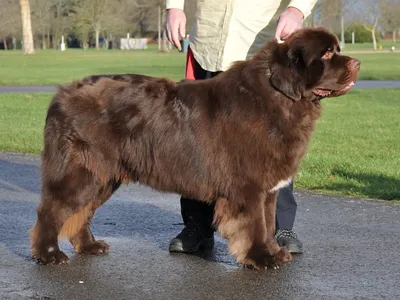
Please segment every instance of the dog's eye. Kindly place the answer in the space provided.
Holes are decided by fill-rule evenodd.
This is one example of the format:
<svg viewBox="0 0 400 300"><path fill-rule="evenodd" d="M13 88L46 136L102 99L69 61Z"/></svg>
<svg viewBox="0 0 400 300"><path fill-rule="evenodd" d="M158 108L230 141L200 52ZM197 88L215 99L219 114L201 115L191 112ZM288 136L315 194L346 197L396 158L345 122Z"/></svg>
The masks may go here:
<svg viewBox="0 0 400 300"><path fill-rule="evenodd" d="M330 49L328 49L322 57L322 59L327 59L325 60L331 59L333 55L333 51Z"/></svg>

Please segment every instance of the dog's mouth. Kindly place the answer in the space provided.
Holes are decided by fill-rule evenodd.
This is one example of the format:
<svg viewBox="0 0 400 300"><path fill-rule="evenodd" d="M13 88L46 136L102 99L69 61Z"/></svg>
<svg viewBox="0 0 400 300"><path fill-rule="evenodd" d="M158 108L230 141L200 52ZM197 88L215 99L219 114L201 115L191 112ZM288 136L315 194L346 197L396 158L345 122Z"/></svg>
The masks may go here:
<svg viewBox="0 0 400 300"><path fill-rule="evenodd" d="M338 90L334 90L321 88L317 88L313 90L313 93L318 96L323 97L342 95L346 93L355 85L354 81L351 81L345 88Z"/></svg>

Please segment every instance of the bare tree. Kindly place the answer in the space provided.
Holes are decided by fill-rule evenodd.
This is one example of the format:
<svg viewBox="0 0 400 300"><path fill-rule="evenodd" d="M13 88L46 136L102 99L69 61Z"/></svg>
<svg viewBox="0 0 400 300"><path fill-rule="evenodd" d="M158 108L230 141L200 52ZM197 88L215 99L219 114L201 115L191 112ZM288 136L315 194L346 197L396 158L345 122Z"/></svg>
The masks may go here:
<svg viewBox="0 0 400 300"><path fill-rule="evenodd" d="M101 31L105 29L109 10L116 2L111 0L84 0L86 1L81 1L77 9L77 18L80 26L88 26L92 29L95 34L95 39L96 49L100 48L99 42L100 36Z"/></svg>
<svg viewBox="0 0 400 300"><path fill-rule="evenodd" d="M341 47L344 48L345 46L344 31L345 33L345 20L353 8L360 3L358 0L319 0L314 9L314 18L319 17L319 23L324 25L328 28L333 31L340 31L340 35ZM317 24L315 18L313 21L313 25Z"/></svg>
<svg viewBox="0 0 400 300"><path fill-rule="evenodd" d="M51 45L48 45L51 26L50 21L50 17L51 13L49 3L48 5L48 0L30 0L31 2L32 19L33 27L36 36L41 40L42 48L45 49Z"/></svg>
<svg viewBox="0 0 400 300"><path fill-rule="evenodd" d="M23 46L24 54L35 54L32 31L31 21L31 17L29 0L20 0L21 14L22 19L23 37Z"/></svg>
<svg viewBox="0 0 400 300"><path fill-rule="evenodd" d="M0 39L3 43L5 49L8 50L8 45L10 40L15 41L16 36L20 37L21 28L21 24L20 9L18 2L11 0L4 0L4 1L0 10ZM13 46L15 49L15 44L13 41Z"/></svg>
<svg viewBox="0 0 400 300"><path fill-rule="evenodd" d="M53 47L57 48L61 40L62 35L67 35L72 27L73 23L73 15L75 12L75 8L78 2L82 1L84 0L48 0L50 3L50 7L51 17L50 15L51 32L53 40Z"/></svg>
<svg viewBox="0 0 400 300"><path fill-rule="evenodd" d="M380 22L383 28L387 31L392 33L392 37L393 43L396 43L396 39L397 33L400 28L400 1L398 0L380 0L380 7L381 15Z"/></svg>
<svg viewBox="0 0 400 300"><path fill-rule="evenodd" d="M102 33L105 41L105 46L107 50L109 47L109 43L113 41L116 36L121 36L126 34L133 25L131 21L132 12L132 8L131 3L136 1L128 0L118 0L109 4L106 18L104 24Z"/></svg>
<svg viewBox="0 0 400 300"><path fill-rule="evenodd" d="M365 6L363 7L365 8L362 14L363 17L365 22L364 26L367 30L371 32L372 39L373 43L373 49L375 50L377 49L376 30L381 11L380 9L380 5L379 1L373 0L366 0L368 1L364 1Z"/></svg>

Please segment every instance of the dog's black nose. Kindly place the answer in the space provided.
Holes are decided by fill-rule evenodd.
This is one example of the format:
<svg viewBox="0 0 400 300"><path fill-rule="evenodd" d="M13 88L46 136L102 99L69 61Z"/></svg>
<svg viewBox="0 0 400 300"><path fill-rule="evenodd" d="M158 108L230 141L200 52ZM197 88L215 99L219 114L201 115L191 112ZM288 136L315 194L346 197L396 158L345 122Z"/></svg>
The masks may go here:
<svg viewBox="0 0 400 300"><path fill-rule="evenodd" d="M355 59L353 58L350 63L350 67L355 70L358 70L360 67L361 62L357 59Z"/></svg>

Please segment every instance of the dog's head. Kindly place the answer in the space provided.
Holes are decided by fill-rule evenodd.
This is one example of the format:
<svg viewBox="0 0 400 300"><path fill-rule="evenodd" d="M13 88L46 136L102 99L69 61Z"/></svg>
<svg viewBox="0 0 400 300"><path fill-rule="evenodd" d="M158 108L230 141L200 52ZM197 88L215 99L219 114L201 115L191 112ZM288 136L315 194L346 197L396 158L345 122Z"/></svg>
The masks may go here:
<svg viewBox="0 0 400 300"><path fill-rule="evenodd" d="M287 96L295 101L299 100L303 97L310 99L339 96L347 93L353 86L357 78L360 66L360 61L348 56L341 55L338 40L335 36L327 30L322 28L307 28L296 31L283 43L279 44L275 41L271 42L266 48L270 50L269 56L270 82L272 86Z"/></svg>

